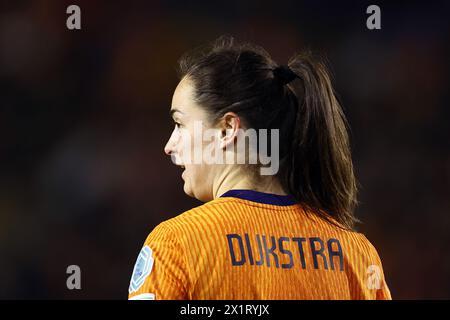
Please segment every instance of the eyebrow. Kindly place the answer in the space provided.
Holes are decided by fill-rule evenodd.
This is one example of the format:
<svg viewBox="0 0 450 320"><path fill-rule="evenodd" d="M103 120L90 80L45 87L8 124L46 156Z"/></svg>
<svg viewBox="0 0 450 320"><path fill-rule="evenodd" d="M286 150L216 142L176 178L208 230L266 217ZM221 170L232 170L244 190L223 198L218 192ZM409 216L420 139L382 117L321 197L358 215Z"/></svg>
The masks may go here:
<svg viewBox="0 0 450 320"><path fill-rule="evenodd" d="M169 113L172 118L174 116L172 115L176 112L180 112L178 113L185 114L179 110L175 108L171 109L170 108L170 113Z"/></svg>

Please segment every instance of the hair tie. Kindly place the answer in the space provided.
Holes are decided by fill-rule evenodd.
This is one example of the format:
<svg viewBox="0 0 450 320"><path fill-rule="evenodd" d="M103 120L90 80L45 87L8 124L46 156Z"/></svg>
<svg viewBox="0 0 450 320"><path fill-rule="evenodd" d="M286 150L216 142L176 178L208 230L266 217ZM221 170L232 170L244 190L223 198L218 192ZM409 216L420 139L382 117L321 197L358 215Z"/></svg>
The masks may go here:
<svg viewBox="0 0 450 320"><path fill-rule="evenodd" d="M300 78L299 77L289 66L281 65L272 70L273 71L274 77L278 80L284 85L288 84L296 78Z"/></svg>

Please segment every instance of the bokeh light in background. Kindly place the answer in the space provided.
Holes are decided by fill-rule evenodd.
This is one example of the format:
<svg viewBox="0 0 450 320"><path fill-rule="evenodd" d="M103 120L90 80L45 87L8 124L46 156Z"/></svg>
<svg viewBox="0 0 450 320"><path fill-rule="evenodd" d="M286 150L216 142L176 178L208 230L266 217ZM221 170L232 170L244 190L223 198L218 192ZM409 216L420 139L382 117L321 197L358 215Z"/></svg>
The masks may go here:
<svg viewBox="0 0 450 320"><path fill-rule="evenodd" d="M358 225L379 251L393 298L450 298L450 248L449 55L449 4L445 1L420 2L348 1L227 1L220 3L208 1L44 1L31 1L2 1L0 8L0 298L125 299L134 262L145 238L156 224L201 203L184 195L179 170L162 151L173 127L168 115L173 91L177 83L176 61L183 52L227 34L263 45L279 63L285 63L293 53L308 47L327 56L333 70L335 86L350 122L352 147L357 176L361 185L358 216L365 223ZM82 30L70 32L66 27L66 7L75 3L81 7ZM371 31L366 28L366 9L369 4L379 4L382 14L382 30ZM66 267L72 264L80 265L82 273L82 291L66 289Z"/></svg>

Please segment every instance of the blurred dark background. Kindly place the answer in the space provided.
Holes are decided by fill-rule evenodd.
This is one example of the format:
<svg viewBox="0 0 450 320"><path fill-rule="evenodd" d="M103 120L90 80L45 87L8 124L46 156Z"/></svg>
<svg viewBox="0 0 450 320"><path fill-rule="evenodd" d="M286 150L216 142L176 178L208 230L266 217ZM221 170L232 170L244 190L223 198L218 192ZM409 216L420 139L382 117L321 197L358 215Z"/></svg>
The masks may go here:
<svg viewBox="0 0 450 320"><path fill-rule="evenodd" d="M449 1L227 1L220 3L208 1L14 1L0 1L0 299L125 299L134 262L146 236L158 223L201 203L183 194L180 172L162 152L173 126L168 115L173 91L177 83L176 62L182 52L226 34L263 45L279 63L285 63L294 52L310 48L327 56L331 64L336 88L350 122L352 147L357 176L361 185L358 217L364 222L357 228L365 233L379 251L393 297L399 299L450 298L450 233L449 70ZM66 285L66 267L73 264L79 265L82 272L82 290L67 290ZM66 7L71 4L80 5L82 30L69 31L66 27ZM382 29L371 31L366 28L366 7L371 4L380 5Z"/></svg>

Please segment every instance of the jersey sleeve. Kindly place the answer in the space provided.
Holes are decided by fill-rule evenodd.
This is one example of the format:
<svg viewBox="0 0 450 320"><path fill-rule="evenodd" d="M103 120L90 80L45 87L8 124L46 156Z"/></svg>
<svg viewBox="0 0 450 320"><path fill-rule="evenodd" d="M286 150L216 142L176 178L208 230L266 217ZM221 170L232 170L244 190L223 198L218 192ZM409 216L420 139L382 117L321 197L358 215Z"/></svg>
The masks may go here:
<svg viewBox="0 0 450 320"><path fill-rule="evenodd" d="M188 293L187 288L188 278L187 267L185 261L185 254L181 245L177 239L177 235L163 222L156 227L148 236L139 254L135 264L130 282L129 291L129 300L173 300L188 299Z"/></svg>
<svg viewBox="0 0 450 320"><path fill-rule="evenodd" d="M379 266L380 266L381 275L380 286L376 293L376 300L392 300L391 294L388 286L386 282L384 272L381 261L381 260L377 253Z"/></svg>
<svg viewBox="0 0 450 320"><path fill-rule="evenodd" d="M363 235L362 235L366 242L369 247L370 256L373 264L368 267L366 271L367 281L367 287L371 290L375 290L375 300L392 300L391 294L388 286L386 282L383 268L382 264L381 259L376 249L368 239Z"/></svg>

